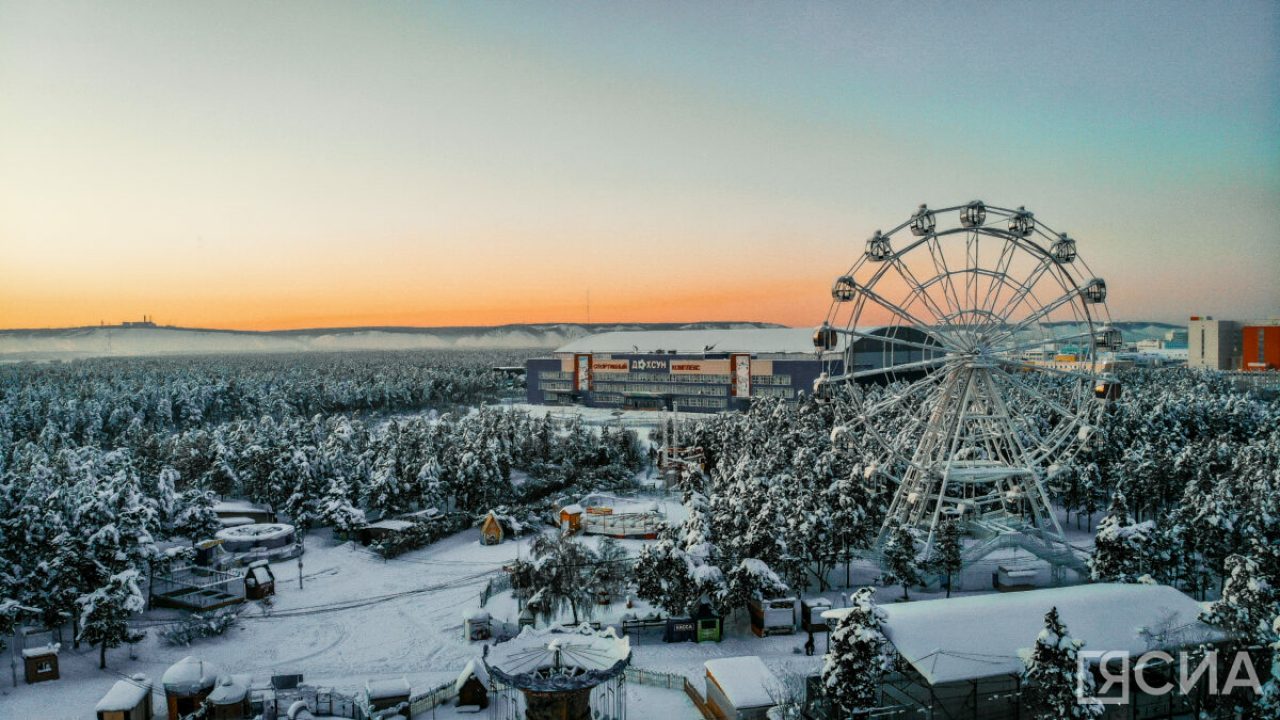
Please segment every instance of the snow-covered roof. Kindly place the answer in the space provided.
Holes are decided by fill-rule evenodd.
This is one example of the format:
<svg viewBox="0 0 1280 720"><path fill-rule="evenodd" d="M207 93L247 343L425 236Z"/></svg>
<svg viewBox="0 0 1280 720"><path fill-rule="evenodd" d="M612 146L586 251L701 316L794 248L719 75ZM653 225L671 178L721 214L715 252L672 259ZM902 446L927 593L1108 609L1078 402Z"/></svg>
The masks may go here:
<svg viewBox="0 0 1280 720"><path fill-rule="evenodd" d="M573 504L567 505L561 508L561 512L571 514L579 514L583 513L583 508L580 504L574 503Z"/></svg>
<svg viewBox="0 0 1280 720"><path fill-rule="evenodd" d="M1157 648L1168 649L1224 637L1222 633L1198 620L1201 604L1174 588L1161 585L1103 583L1002 594L993 594L885 605L883 631L901 657L933 685L1019 673L1024 667L1018 651L1031 647L1044 624L1044 615L1055 606L1072 637L1084 641L1086 650L1127 652L1132 657ZM828 618L843 616L847 608L823 613Z"/></svg>
<svg viewBox="0 0 1280 720"><path fill-rule="evenodd" d="M777 677L763 662L757 655L711 659L704 663L709 680L714 680L730 703L737 709L768 707L777 704L770 692L776 695L781 689L781 684Z"/></svg>
<svg viewBox="0 0 1280 720"><path fill-rule="evenodd" d="M208 701L216 705L229 705L243 702L248 693L248 683L244 681L243 676L222 676L218 681L217 685L208 696Z"/></svg>
<svg viewBox="0 0 1280 720"><path fill-rule="evenodd" d="M705 352L725 353L784 354L814 354L813 328L754 328L750 329L726 329L605 332L573 340L557 349L555 353L651 353L658 352L682 354L701 354Z"/></svg>
<svg viewBox="0 0 1280 720"><path fill-rule="evenodd" d="M473 659L468 662L463 671L456 680L455 687L455 693L460 693L467 680L473 676L477 678L486 689L490 688L490 680L489 675L483 663Z"/></svg>
<svg viewBox="0 0 1280 720"><path fill-rule="evenodd" d="M406 678L400 678L381 680L366 680L366 695L371 700L379 700L407 696L411 693L410 685Z"/></svg>
<svg viewBox="0 0 1280 720"><path fill-rule="evenodd" d="M135 676L134 679L117 681L95 706L95 712L119 712L131 710L137 706L151 691L150 681L143 676Z"/></svg>
<svg viewBox="0 0 1280 720"><path fill-rule="evenodd" d="M223 528L216 532L216 537L225 540L241 540L266 541L286 537L294 532L294 526L284 523L256 523L254 524Z"/></svg>
<svg viewBox="0 0 1280 720"><path fill-rule="evenodd" d="M167 692L173 692L186 695L194 694L215 684L219 671L218 667L211 663L199 660L191 656L187 656L168 668L162 676L161 681Z"/></svg>
<svg viewBox="0 0 1280 720"><path fill-rule="evenodd" d="M491 619L490 613L486 610L482 608L471 608L463 612L463 619L470 621L487 621Z"/></svg>
<svg viewBox="0 0 1280 720"><path fill-rule="evenodd" d="M30 658L58 654L60 649L60 643L52 643L23 649L21 654L26 658Z"/></svg>
<svg viewBox="0 0 1280 720"><path fill-rule="evenodd" d="M219 514L228 513L271 513L270 507L258 504L248 500L238 499L229 499L220 501L213 506L214 512Z"/></svg>
<svg viewBox="0 0 1280 720"><path fill-rule="evenodd" d="M574 629L555 626L540 630L526 626L516 638L493 645L484 660L487 669L503 683L523 689L563 690L594 686L622 671L630 661L631 651L629 638L619 638L612 627L598 632L585 623ZM557 668L573 669L571 673L549 672Z"/></svg>
<svg viewBox="0 0 1280 720"><path fill-rule="evenodd" d="M365 527L369 528L384 529L394 531L403 531L413 527L413 523L409 521L392 519L388 519L370 523Z"/></svg>

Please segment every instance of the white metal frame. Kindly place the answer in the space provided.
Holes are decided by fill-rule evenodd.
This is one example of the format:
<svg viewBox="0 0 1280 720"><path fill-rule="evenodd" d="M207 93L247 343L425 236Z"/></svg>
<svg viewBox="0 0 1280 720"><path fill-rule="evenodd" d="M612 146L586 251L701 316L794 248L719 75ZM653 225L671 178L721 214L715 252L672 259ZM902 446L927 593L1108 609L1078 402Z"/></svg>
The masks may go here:
<svg viewBox="0 0 1280 720"><path fill-rule="evenodd" d="M823 327L848 336L841 369L832 366L822 382L906 380L909 384L890 386L887 398L865 408L857 423L884 447L886 470L899 484L884 526L902 522L915 530L928 556L939 524L947 514L962 519L970 533L1003 539L989 546L1006 545L1015 533L1044 545L1042 556L1054 557L1053 546L1067 547L1043 484L1049 468L1074 454L1100 406L1094 397L1103 346L1097 343L1110 329L1107 306L1088 289L1098 280L1077 252L1055 254L1055 244L1066 238L1026 211L987 206L977 201L939 210L919 209L910 219L886 232L877 231L862 255L833 287L833 302ZM919 400L923 410L890 436L877 427L877 415ZM886 363L875 369L854 369L855 342L861 340L884 342ZM896 337L898 328L911 328L913 339ZM913 355L899 362L890 346ZM961 219L982 217L976 225ZM872 335L866 327L882 327ZM1059 359L1070 350L1072 360Z"/></svg>

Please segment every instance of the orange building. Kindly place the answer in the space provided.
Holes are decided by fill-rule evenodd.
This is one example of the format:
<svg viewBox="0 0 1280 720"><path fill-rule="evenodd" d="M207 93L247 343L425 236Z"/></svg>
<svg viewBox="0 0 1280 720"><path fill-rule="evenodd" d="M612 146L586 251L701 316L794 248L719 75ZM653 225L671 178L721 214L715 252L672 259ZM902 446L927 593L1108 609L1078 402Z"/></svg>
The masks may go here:
<svg viewBox="0 0 1280 720"><path fill-rule="evenodd" d="M1280 325L1248 325L1243 327L1242 370L1249 371L1280 370Z"/></svg>

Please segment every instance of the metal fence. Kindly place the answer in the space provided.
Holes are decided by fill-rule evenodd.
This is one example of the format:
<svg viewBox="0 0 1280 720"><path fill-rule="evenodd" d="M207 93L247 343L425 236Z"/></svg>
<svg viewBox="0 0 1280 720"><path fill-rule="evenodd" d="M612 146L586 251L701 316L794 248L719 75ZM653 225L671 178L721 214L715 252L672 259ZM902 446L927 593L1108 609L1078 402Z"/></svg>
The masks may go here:
<svg viewBox="0 0 1280 720"><path fill-rule="evenodd" d="M185 566L153 577L151 583L152 602L197 610L210 609L244 601L244 578L237 574L196 566Z"/></svg>
<svg viewBox="0 0 1280 720"><path fill-rule="evenodd" d="M508 591L513 589L511 575L507 573L492 577L486 583L480 594L480 606L484 607L492 596L498 593Z"/></svg>

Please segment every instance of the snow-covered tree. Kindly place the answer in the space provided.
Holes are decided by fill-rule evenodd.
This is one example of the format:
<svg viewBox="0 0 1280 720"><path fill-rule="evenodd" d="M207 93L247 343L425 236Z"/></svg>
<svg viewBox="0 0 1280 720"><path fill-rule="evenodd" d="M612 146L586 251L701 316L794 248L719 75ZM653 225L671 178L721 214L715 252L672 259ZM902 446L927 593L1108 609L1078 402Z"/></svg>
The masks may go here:
<svg viewBox="0 0 1280 720"><path fill-rule="evenodd" d="M914 537L907 525L895 524L886 530L886 536L882 550L881 566L883 584L887 586L897 584L902 586L904 600L909 600L908 586L920 584L922 580L918 564Z"/></svg>
<svg viewBox="0 0 1280 720"><path fill-rule="evenodd" d="M864 587L854 593L848 613L840 619L830 635L830 650L825 656L821 675L825 693L832 701L852 717L867 717L876 705L881 677L891 668L892 658L888 642L881 629L884 613L874 603L874 588Z"/></svg>
<svg viewBox="0 0 1280 720"><path fill-rule="evenodd" d="M1271 625L1280 609L1280 580L1275 573L1280 563L1280 547L1255 541L1248 555L1230 555L1226 561L1226 578L1220 599L1213 603L1203 615L1202 620L1227 630L1240 646L1264 645L1271 640Z"/></svg>
<svg viewBox="0 0 1280 720"><path fill-rule="evenodd" d="M351 493L346 481L338 477L333 477L319 503L319 514L322 521L330 525L337 531L341 533L351 533L367 524L364 511L356 507L351 500Z"/></svg>
<svg viewBox="0 0 1280 720"><path fill-rule="evenodd" d="M1100 703L1081 701L1094 696L1092 675L1088 668L1081 665L1078 654L1084 643L1070 636L1055 607L1045 615L1045 626L1036 639L1034 647L1023 651L1025 694L1029 709L1037 720L1085 720L1100 717L1106 709Z"/></svg>
<svg viewBox="0 0 1280 720"><path fill-rule="evenodd" d="M595 569L597 557L590 548L566 535L545 533L536 537L531 547L532 560L529 565L528 588L542 599L537 609L540 615L549 620L556 620L566 609L571 612L573 624L577 624L582 614L590 614L594 608L594 589L591 584Z"/></svg>
<svg viewBox="0 0 1280 720"><path fill-rule="evenodd" d="M1095 540L1095 550L1089 561L1091 579L1096 582L1135 582L1137 578L1149 572L1154 543L1157 537L1155 525L1153 521L1133 522L1130 515L1125 494L1118 488L1114 494L1106 517L1099 524Z"/></svg>
<svg viewBox="0 0 1280 720"><path fill-rule="evenodd" d="M100 651L100 668L106 668L106 651L125 643L139 642L143 635L129 630L128 623L130 617L145 610L145 601L138 585L139 572L131 569L110 576L102 587L78 599L81 610L79 639L98 646Z"/></svg>
<svg viewBox="0 0 1280 720"><path fill-rule="evenodd" d="M214 507L218 502L211 491L194 488L180 494L177 503L177 510L174 516L174 532L190 539L193 543L212 538L222 526Z"/></svg>
<svg viewBox="0 0 1280 720"><path fill-rule="evenodd" d="M946 597L951 597L953 575L961 570L963 545L960 523L957 519L949 517L940 524L935 537L931 556L928 563L931 570L945 574Z"/></svg>
<svg viewBox="0 0 1280 720"><path fill-rule="evenodd" d="M1271 634L1274 641L1270 644L1272 655L1270 677L1263 689L1263 693L1258 702L1258 708L1264 717L1280 717L1280 614L1272 622Z"/></svg>

